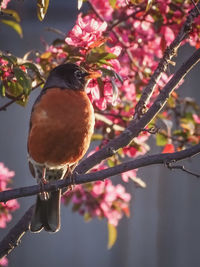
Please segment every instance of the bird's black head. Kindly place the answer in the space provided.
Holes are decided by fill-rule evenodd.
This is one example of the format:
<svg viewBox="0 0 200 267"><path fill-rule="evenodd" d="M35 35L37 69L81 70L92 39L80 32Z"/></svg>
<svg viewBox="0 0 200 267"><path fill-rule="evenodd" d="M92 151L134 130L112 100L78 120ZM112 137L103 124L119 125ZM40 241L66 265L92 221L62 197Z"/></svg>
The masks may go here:
<svg viewBox="0 0 200 267"><path fill-rule="evenodd" d="M89 73L82 68L75 64L71 63L67 63L58 66L51 71L49 75L45 84L44 89L52 88L53 87L57 87L65 89L82 90L84 90L85 86L87 82L90 78L90 73Z"/></svg>

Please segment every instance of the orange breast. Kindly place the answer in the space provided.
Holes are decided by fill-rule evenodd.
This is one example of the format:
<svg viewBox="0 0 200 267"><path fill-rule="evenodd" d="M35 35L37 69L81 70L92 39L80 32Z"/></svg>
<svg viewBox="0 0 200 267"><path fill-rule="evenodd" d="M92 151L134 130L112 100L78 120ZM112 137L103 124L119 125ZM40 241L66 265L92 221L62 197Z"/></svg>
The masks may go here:
<svg viewBox="0 0 200 267"><path fill-rule="evenodd" d="M30 156L38 163L45 163L51 166L55 166L63 164L71 164L80 160L86 152L89 146L94 126L94 115L93 108L85 92L81 91L75 91L66 89L62 90L58 88L53 88L48 90L40 99L38 103L35 104L31 117L31 126L28 139L28 151Z"/></svg>

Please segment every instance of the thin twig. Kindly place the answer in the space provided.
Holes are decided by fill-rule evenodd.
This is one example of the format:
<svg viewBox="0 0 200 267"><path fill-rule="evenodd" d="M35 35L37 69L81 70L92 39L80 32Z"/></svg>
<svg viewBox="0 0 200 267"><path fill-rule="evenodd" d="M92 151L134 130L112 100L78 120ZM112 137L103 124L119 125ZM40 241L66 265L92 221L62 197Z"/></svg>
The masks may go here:
<svg viewBox="0 0 200 267"><path fill-rule="evenodd" d="M194 1L195 0L191 0L193 4L197 10L200 15L200 10L197 5Z"/></svg>
<svg viewBox="0 0 200 267"><path fill-rule="evenodd" d="M60 36L65 38L66 36L67 35L58 29L51 27L46 27L45 30L51 32L55 33L56 34L60 35Z"/></svg>
<svg viewBox="0 0 200 267"><path fill-rule="evenodd" d="M175 169L179 169L189 174L198 178L200 178L200 174L198 174L187 169L186 169L184 165L172 165L172 163L167 163L167 166L170 170Z"/></svg>

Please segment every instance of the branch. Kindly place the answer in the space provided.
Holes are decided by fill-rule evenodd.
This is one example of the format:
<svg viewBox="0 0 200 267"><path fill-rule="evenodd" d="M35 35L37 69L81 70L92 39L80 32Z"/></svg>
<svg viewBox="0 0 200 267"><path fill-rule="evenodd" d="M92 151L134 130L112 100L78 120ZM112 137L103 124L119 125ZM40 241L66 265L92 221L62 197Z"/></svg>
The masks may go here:
<svg viewBox="0 0 200 267"><path fill-rule="evenodd" d="M136 107L135 114L136 117L143 114L147 104L149 101L152 95L157 83L160 78L162 73L166 71L169 64L171 60L177 53L177 51L181 43L188 35L192 28L192 24L195 18L199 16L200 1L189 13L185 22L181 28L178 34L174 40L166 50L165 49L164 55L162 59L159 63L157 68L151 78L146 87L143 91L142 95Z"/></svg>
<svg viewBox="0 0 200 267"><path fill-rule="evenodd" d="M124 163L118 165L114 167L92 173L79 175L75 174L74 179L75 184L81 184L85 183L104 179L126 171L142 167L158 164L163 164L168 165L172 162L179 161L191 157L200 153L200 144L197 145L179 152L163 154L158 154L150 156L144 156L140 158ZM28 231L31 218L34 206L31 206L28 210L24 215L19 221L10 231L0 243L0 258L7 255L19 244L20 240L24 234ZM39 193L41 189L38 185L34 186L25 187L17 189L9 190L0 193L0 197L1 201L6 201L10 199L33 195ZM72 184L72 179L66 179L64 180L60 180L54 183L51 183L44 185L44 191L54 191Z"/></svg>
<svg viewBox="0 0 200 267"><path fill-rule="evenodd" d="M168 164L168 168L171 162L176 162L192 156L197 155L200 151L200 144L199 144L192 147L179 152L162 154L149 155L126 162L113 167L102 170L96 172L92 172L87 174L80 174L74 173L72 179L68 178L69 179L60 180L43 185L43 190L47 192L55 191L73 184L82 184L106 179L106 178L120 174L127 171L139 168L157 164ZM38 184L33 186L23 187L17 189L7 190L0 193L0 202L5 202L9 200L18 198L22 197L31 196L37 194L41 192L41 188Z"/></svg>
<svg viewBox="0 0 200 267"><path fill-rule="evenodd" d="M14 248L18 246L23 235L29 230L29 226L33 210L34 206L34 205L30 207L23 216L18 222L9 232L0 243L0 258L1 258L8 255Z"/></svg>
<svg viewBox="0 0 200 267"><path fill-rule="evenodd" d="M156 99L154 103L139 121L133 120L131 122L124 132L117 137L112 140L105 146L101 149L80 163L75 169L78 173L85 173L93 167L98 164L103 160L109 157L114 155L118 149L128 145L132 140L135 137L143 130L160 111L164 106L171 93L175 89L178 84L185 76L200 60L200 48L193 53L193 54L179 69L173 76L170 80L164 87Z"/></svg>

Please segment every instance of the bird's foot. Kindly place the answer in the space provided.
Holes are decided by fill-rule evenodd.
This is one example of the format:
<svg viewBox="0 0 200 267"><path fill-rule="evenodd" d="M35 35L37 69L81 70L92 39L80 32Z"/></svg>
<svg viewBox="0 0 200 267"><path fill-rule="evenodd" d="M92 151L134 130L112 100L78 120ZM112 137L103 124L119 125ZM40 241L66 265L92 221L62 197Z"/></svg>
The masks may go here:
<svg viewBox="0 0 200 267"><path fill-rule="evenodd" d="M48 182L46 178L46 169L44 166L42 173L42 177L43 178L39 179L38 183L40 187L40 193L41 191L40 195L39 193L41 200L48 200L49 198L49 193L47 192L45 192L44 185L47 184L48 184Z"/></svg>
<svg viewBox="0 0 200 267"><path fill-rule="evenodd" d="M70 185L68 186L68 190L66 191L70 190L68 191L72 191L75 187L74 173L73 172L75 168L77 165L77 163L74 164L74 165L70 167L69 165L68 168L66 172L64 179L65 177L65 179L68 178L70 179Z"/></svg>

